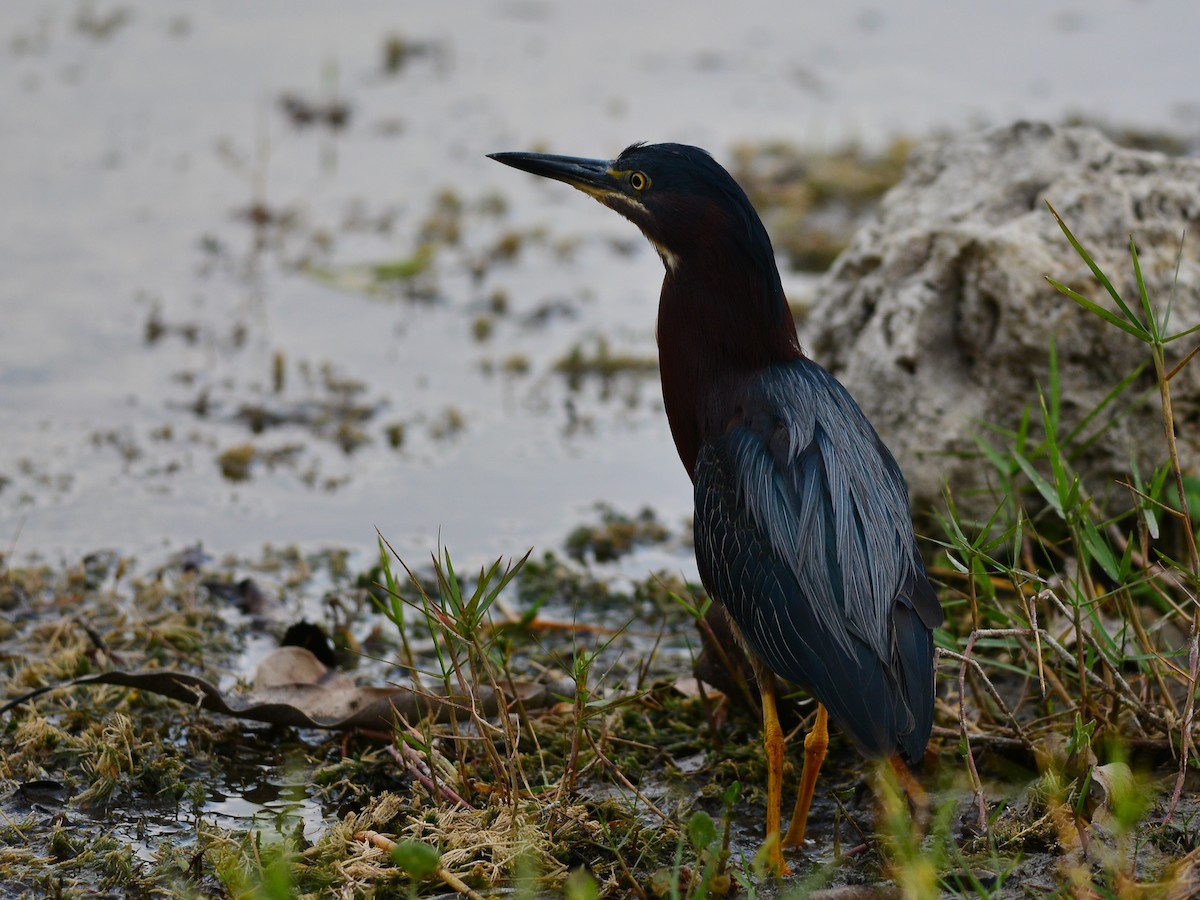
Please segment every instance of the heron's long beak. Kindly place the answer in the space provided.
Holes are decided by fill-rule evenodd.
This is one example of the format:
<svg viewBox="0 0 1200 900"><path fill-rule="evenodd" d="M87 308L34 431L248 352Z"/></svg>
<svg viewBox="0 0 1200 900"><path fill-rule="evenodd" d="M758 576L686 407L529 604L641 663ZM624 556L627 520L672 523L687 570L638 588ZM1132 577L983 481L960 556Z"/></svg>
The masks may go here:
<svg viewBox="0 0 1200 900"><path fill-rule="evenodd" d="M598 198L620 192L620 185L611 173L611 165L609 161L548 154L521 152L502 152L489 154L490 158L509 166L537 175L560 181Z"/></svg>

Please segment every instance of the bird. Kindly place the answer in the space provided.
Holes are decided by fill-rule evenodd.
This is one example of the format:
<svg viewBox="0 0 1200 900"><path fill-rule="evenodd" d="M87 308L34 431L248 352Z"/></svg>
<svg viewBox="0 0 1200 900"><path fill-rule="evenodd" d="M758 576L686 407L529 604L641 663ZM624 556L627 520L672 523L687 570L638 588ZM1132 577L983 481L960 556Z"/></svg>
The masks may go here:
<svg viewBox="0 0 1200 900"><path fill-rule="evenodd" d="M522 151L488 154L501 164L571 185L635 223L665 265L655 327L664 407L677 453L694 486L694 545L699 576L709 596L722 607L752 664L761 697L768 787L764 847L770 869L779 876L788 873L782 847L804 846L808 813L828 743L829 720L867 757L888 758L902 775L920 766L932 732L935 684L934 632L944 615L917 548L906 482L894 457L845 387L803 351L767 231L743 188L706 150L678 143L634 143L611 161ZM786 837L780 837L784 742L778 714L775 676L809 691L819 703L807 738L797 801Z"/></svg>

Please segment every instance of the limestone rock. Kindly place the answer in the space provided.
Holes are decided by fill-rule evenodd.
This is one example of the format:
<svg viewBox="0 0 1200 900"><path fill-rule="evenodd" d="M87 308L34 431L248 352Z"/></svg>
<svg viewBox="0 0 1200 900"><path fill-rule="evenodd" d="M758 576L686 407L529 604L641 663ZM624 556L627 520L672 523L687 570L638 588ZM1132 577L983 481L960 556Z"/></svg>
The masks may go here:
<svg viewBox="0 0 1200 900"><path fill-rule="evenodd" d="M989 490L991 466L976 456L975 434L986 433L983 422L1013 429L1028 404L1038 419L1038 386L1049 389L1049 337L1057 342L1062 414L1067 429L1078 423L1137 365L1150 359L1147 346L1083 310L1044 281L1049 275L1112 309L1113 303L1069 244L1045 205L1049 200L1131 306L1139 301L1128 245L1134 236L1150 299L1163 310L1174 286L1175 298L1169 331L1180 331L1200 321L1200 160L1121 149L1092 129L1021 123L925 146L914 152L903 180L885 196L874 220L862 229L816 288L812 313L800 332L810 354L843 380L899 459L918 510L936 505L948 480L959 506L986 517L997 504ZM1093 493L1117 492L1134 453L1144 474L1165 460L1164 426L1152 369L1148 369L1100 422L1131 406L1076 462ZM1200 438L1200 357L1171 382L1177 433L1185 466L1196 467ZM1200 334L1172 344L1169 360L1178 361L1200 341ZM1180 242L1187 231L1175 285Z"/></svg>

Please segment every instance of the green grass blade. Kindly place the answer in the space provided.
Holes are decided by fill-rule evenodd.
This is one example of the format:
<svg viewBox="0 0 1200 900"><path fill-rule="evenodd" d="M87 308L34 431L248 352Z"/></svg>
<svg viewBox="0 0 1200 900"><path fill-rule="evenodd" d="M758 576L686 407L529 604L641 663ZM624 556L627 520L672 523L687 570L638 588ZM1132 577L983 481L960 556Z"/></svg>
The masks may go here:
<svg viewBox="0 0 1200 900"><path fill-rule="evenodd" d="M1147 500L1147 496L1156 496L1149 493L1141 475L1136 456L1131 453L1130 462L1130 473L1133 485L1136 492L1135 498L1151 539L1157 540L1159 536L1159 527L1156 507ZM1165 467L1159 471L1166 472ZM1156 481L1158 472L1154 474Z"/></svg>
<svg viewBox="0 0 1200 900"><path fill-rule="evenodd" d="M1144 342L1149 342L1150 338L1145 329L1136 320L1128 321L1047 275L1046 280L1061 293L1068 297L1087 310L1103 319L1109 323Z"/></svg>
<svg viewBox="0 0 1200 900"><path fill-rule="evenodd" d="M1059 369L1056 342L1052 333L1049 338L1048 357L1050 392L1049 416L1051 421L1047 423L1047 433L1057 434L1060 421L1060 390ZM1043 398L1043 406L1045 403L1045 398Z"/></svg>
<svg viewBox="0 0 1200 900"><path fill-rule="evenodd" d="M1080 520L1081 527L1080 532L1081 541L1087 548L1091 556L1101 567L1107 576L1114 582L1121 582L1121 567L1114 556L1110 547L1093 522L1085 517ZM1103 628L1098 630L1103 634Z"/></svg>
<svg viewBox="0 0 1200 900"><path fill-rule="evenodd" d="M1127 323L1133 326L1142 326L1139 330L1143 335L1147 335L1146 329L1138 320L1132 311L1121 297L1106 275L1079 242L1051 204L1047 200L1047 205L1058 224L1070 243L1082 260L1086 263L1096 279L1102 285L1118 306L1127 319Z"/></svg>
<svg viewBox="0 0 1200 900"><path fill-rule="evenodd" d="M496 560L488 572L485 580L481 578L480 591L482 598L480 606L483 611L490 609L526 563L533 551L532 547L516 562L510 562L501 572L501 559ZM500 578L492 585L498 573Z"/></svg>
<svg viewBox="0 0 1200 900"><path fill-rule="evenodd" d="M993 445L980 435L976 433L974 440L981 453L993 466L997 472L1006 480L1010 478L1013 470L1009 458L996 449Z"/></svg>
<svg viewBox="0 0 1200 900"><path fill-rule="evenodd" d="M1065 512L1057 490L1038 473L1036 469L1024 456L1014 452L1013 457L1038 492L1061 518L1065 518Z"/></svg>
<svg viewBox="0 0 1200 900"><path fill-rule="evenodd" d="M380 569L384 579L384 584L389 600L388 606L384 607L383 603L376 598L376 602L381 610L391 621L399 627L403 628L403 605L399 597L398 587L391 569L387 550L382 535L378 535L378 539L380 559Z"/></svg>
<svg viewBox="0 0 1200 900"><path fill-rule="evenodd" d="M1053 418L1044 393L1039 389L1039 399L1044 431L1046 436L1045 443L1047 457L1054 481L1053 485L1059 498L1059 511L1069 508L1074 481L1066 470L1057 440L1057 423Z"/></svg>
<svg viewBox="0 0 1200 900"><path fill-rule="evenodd" d="M442 548L444 561L434 567L439 581L443 609L449 609L456 620L461 620L466 612L462 594L462 587L457 578L448 549Z"/></svg>
<svg viewBox="0 0 1200 900"><path fill-rule="evenodd" d="M1014 446L1018 452L1024 453L1029 437L1029 429L1032 415L1030 405L1027 403L1023 409L1021 418L1014 441Z"/></svg>
<svg viewBox="0 0 1200 900"><path fill-rule="evenodd" d="M1172 284L1168 296L1161 329L1161 334L1167 334L1169 330L1169 325L1174 306L1179 280L1179 276L1186 237L1186 227L1181 235Z"/></svg>
<svg viewBox="0 0 1200 900"><path fill-rule="evenodd" d="M1163 338L1163 343L1169 343L1191 335L1200 332L1200 322L1182 332Z"/></svg>
<svg viewBox="0 0 1200 900"><path fill-rule="evenodd" d="M1131 234L1129 243L1131 255L1139 297L1145 319L1143 323L1154 342L1161 343L1161 330L1150 303L1134 239Z"/></svg>

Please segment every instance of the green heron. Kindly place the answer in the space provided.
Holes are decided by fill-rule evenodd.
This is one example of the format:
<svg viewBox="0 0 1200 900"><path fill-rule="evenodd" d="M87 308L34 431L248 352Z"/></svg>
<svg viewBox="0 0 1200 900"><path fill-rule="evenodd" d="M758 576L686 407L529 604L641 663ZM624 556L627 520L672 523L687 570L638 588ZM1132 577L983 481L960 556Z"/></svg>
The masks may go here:
<svg viewBox="0 0 1200 900"><path fill-rule="evenodd" d="M944 617L917 550L906 483L893 457L846 388L802 352L768 235L748 197L729 173L700 148L677 144L634 144L610 161L531 153L496 153L490 157L514 168L568 183L634 222L657 250L665 266L656 326L665 410L678 453L694 484L694 538L699 574L710 595L722 605L750 655L762 698L768 789L766 839L772 869L786 873L781 847L801 845L817 776L827 746L829 717L864 754L919 765L931 732L934 700L933 630ZM773 674L809 690L819 702L814 725L805 740L805 756L797 802L787 835L779 840L784 746Z"/></svg>

